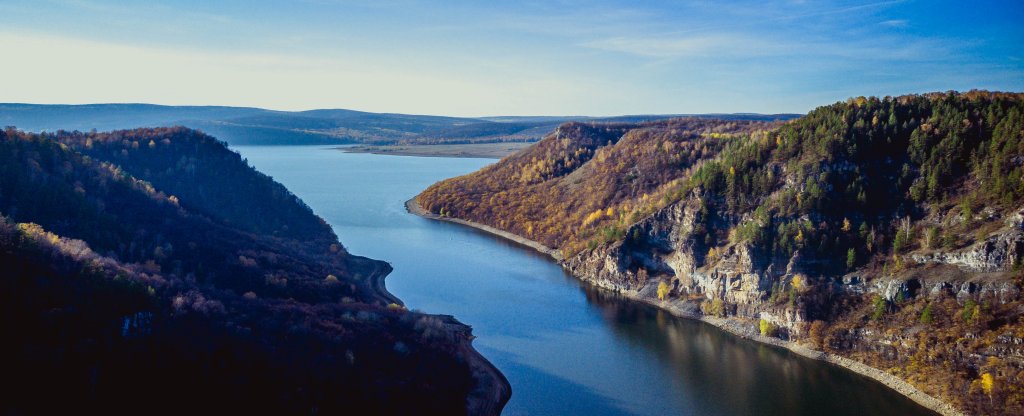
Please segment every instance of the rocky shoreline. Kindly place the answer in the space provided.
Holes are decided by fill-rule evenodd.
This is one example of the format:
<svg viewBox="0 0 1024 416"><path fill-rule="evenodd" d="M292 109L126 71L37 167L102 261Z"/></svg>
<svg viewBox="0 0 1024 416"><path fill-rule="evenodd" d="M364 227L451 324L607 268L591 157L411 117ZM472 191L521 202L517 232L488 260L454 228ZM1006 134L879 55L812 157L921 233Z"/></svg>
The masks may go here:
<svg viewBox="0 0 1024 416"><path fill-rule="evenodd" d="M471 327L460 322L450 315L431 315L441 320L446 330L457 337L457 350L462 358L466 360L473 378L477 384L466 399L466 415L500 415L511 396L511 385L505 376L473 347L472 343L473 337ZM389 264L382 262L375 262L383 265L375 268L369 275L370 285L374 290L377 297L385 304L394 304L405 306L401 300L386 289L385 278L392 270Z"/></svg>
<svg viewBox="0 0 1024 416"><path fill-rule="evenodd" d="M533 249L549 256L559 262L563 260L561 253L557 250L548 247L538 242L501 230L486 225L451 217L443 217L429 212L422 208L413 198L405 202L406 210L411 213L425 218L455 223L481 230L491 234L496 235L519 244Z"/></svg>
<svg viewBox="0 0 1024 416"><path fill-rule="evenodd" d="M684 301L661 301L651 295L652 290L626 291L612 285L581 278L580 280L599 288L612 291L630 299L648 304L666 311L678 317L702 321L742 338L786 349L804 357L826 362L875 380L926 408L945 416L962 416L967 415L952 405L926 393L907 382L893 375L855 360L849 359L838 355L812 349L794 342L760 335L757 329L757 323L735 318L720 318L702 315L693 311L695 306ZM474 228L502 237L547 255L564 267L564 259L560 252L535 241L485 225L461 219L441 216L427 212L412 198L405 203L408 212L425 218L455 223Z"/></svg>

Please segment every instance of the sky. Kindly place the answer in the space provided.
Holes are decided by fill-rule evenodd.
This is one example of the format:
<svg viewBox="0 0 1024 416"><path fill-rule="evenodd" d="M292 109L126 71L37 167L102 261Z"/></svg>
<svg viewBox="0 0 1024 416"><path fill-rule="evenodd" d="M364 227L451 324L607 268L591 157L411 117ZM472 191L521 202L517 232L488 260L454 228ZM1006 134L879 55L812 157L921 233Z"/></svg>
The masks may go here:
<svg viewBox="0 0 1024 416"><path fill-rule="evenodd" d="M674 114L727 112L800 113L850 97L977 89L1024 92L1024 1L797 1L446 1L387 0L217 1L0 0L0 102L67 103L141 102L174 105L232 105L287 110L343 108L367 111L461 116Z"/></svg>

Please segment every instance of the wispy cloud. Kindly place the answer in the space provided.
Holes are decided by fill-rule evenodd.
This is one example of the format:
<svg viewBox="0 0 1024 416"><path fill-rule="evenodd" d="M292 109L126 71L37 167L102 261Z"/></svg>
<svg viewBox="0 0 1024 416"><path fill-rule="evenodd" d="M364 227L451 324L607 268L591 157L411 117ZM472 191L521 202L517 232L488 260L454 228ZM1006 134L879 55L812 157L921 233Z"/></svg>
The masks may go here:
<svg viewBox="0 0 1024 416"><path fill-rule="evenodd" d="M783 53L786 49L777 44L747 36L723 34L722 35L688 36L615 37L582 43L584 47L654 58L677 58L719 56L760 56Z"/></svg>
<svg viewBox="0 0 1024 416"><path fill-rule="evenodd" d="M739 59L750 62L765 58L799 57L805 61L818 58L830 58L865 61L932 61L949 57L956 51L966 49L970 43L957 40L940 40L885 36L869 39L797 39L765 34L761 36L750 34L719 34L715 35L673 36L669 35L626 37L616 37L582 43L584 47L654 59L672 59L709 58L713 60L730 59Z"/></svg>
<svg viewBox="0 0 1024 416"><path fill-rule="evenodd" d="M893 19L891 20L886 20L879 23L879 25L894 28L905 28L909 26L909 21L905 19Z"/></svg>

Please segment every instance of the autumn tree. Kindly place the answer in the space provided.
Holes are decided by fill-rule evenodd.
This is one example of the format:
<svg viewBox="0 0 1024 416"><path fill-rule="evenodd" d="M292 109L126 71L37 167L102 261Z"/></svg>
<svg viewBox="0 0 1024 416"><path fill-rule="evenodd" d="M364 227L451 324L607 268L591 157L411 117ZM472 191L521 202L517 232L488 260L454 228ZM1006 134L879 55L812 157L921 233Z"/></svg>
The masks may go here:
<svg viewBox="0 0 1024 416"><path fill-rule="evenodd" d="M657 292L657 296L659 300L665 300L671 290L670 286L666 282L662 281L658 283Z"/></svg>

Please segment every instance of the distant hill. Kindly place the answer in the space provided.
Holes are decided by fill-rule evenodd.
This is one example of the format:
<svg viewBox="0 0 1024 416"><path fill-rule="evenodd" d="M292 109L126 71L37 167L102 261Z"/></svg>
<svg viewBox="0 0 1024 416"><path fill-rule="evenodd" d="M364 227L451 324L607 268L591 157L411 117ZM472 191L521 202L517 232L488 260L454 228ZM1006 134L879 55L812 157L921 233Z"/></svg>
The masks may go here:
<svg viewBox="0 0 1024 416"><path fill-rule="evenodd" d="M0 324L6 329L0 352L7 361L3 375L15 382L0 395L0 414L104 413L126 414L159 405L159 413L181 412L256 413L464 414L474 385L474 363L482 361L469 346L469 328L450 319L407 311L383 290L382 279L391 269L386 263L348 254L328 225L285 187L255 170L222 142L194 130L178 127L92 133L70 132L35 134L10 129L0 130Z"/></svg>
<svg viewBox="0 0 1024 416"><path fill-rule="evenodd" d="M0 126L14 126L20 129L33 132L66 130L103 131L144 127L165 127L178 125L201 130L231 144L241 145L316 144L448 144L516 141L537 141L559 124L569 121L614 122L636 122L672 118L680 115L640 115L598 118L586 117L497 117L469 118L365 112L340 109L326 109L291 112L242 107L204 106L167 106L147 104L103 104L67 105L0 104ZM740 114L721 114L708 117L738 120L782 120L796 118L794 114L764 115Z"/></svg>
<svg viewBox="0 0 1024 416"><path fill-rule="evenodd" d="M688 316L700 317L738 332L777 343L782 340L856 360L882 370L972 414L1024 414L1024 367L1020 347L1024 338L1024 94L974 91L878 98L859 97L818 108L798 119L782 123L680 119L631 124L565 123L533 146L473 173L434 184L415 199L432 214L481 223L534 240L561 252L563 266L580 279Z"/></svg>

